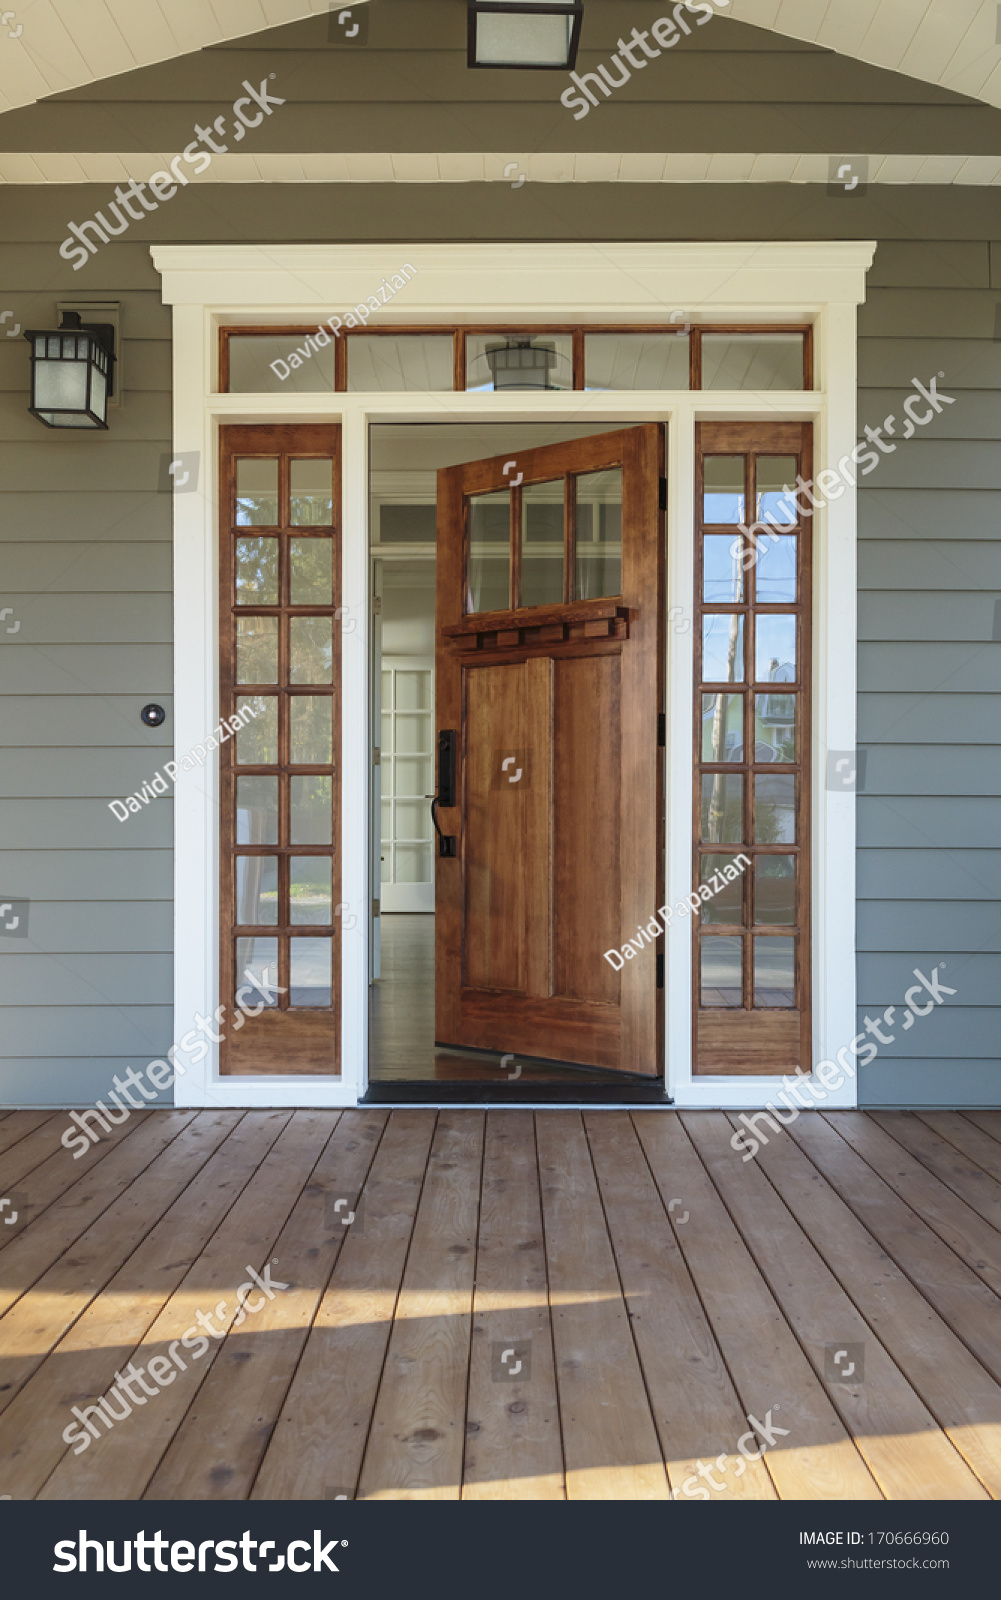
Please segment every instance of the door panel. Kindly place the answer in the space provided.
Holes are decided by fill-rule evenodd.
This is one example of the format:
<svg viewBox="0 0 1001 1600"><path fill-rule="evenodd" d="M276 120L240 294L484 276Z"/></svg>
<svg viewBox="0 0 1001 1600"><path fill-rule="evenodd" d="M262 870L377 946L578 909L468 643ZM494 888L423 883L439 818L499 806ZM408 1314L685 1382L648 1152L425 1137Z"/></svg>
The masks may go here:
<svg viewBox="0 0 1001 1600"><path fill-rule="evenodd" d="M454 808L438 807L441 831L456 840L455 853L436 858L436 1035L438 1043L513 1052L652 1075L662 1071L662 1027L655 946L647 944L620 974L604 957L650 919L661 899L663 759L657 741L662 679L663 522L658 495L664 445L660 427L648 425L519 454L514 483L510 458L469 463L438 473L437 726L459 733L460 776Z"/></svg>

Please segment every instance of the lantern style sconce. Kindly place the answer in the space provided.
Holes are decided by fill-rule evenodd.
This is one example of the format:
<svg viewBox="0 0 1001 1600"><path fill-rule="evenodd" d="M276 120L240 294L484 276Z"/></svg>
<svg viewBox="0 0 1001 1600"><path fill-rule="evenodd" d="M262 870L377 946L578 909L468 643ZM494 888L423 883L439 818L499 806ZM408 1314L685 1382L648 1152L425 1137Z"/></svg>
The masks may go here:
<svg viewBox="0 0 1001 1600"><path fill-rule="evenodd" d="M537 344L530 340L508 340L503 345L488 345L485 354L495 390L545 390L557 387L550 380L550 374L557 362L557 352L553 344Z"/></svg>
<svg viewBox="0 0 1001 1600"><path fill-rule="evenodd" d="M469 67L490 68L567 70L575 66L582 22L583 0L513 0L468 0L468 63Z"/></svg>
<svg viewBox="0 0 1001 1600"><path fill-rule="evenodd" d="M80 313L65 311L58 331L32 330L23 333L31 348L31 396L29 411L49 427L107 429L107 407L113 388L115 353L114 327L110 324L82 323Z"/></svg>

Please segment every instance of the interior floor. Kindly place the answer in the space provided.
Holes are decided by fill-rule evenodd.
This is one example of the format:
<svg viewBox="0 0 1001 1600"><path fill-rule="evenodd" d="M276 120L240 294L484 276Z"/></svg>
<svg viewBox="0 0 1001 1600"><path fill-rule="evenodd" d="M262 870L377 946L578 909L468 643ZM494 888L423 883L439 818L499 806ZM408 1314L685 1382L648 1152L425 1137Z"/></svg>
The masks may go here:
<svg viewBox="0 0 1001 1600"><path fill-rule="evenodd" d="M440 1082L494 1084L502 1091L508 1083L578 1084L591 1086L620 1085L632 1075L592 1068L526 1060L495 1052L436 1048L434 1035L434 914L410 913L381 915L381 976L370 987L369 1038L369 1082Z"/></svg>

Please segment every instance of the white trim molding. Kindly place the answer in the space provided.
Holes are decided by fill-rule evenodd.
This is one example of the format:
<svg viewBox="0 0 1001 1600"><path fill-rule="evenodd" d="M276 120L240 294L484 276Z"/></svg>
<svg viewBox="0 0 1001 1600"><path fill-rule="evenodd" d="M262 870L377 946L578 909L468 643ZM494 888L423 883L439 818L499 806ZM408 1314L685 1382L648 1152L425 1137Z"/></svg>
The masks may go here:
<svg viewBox="0 0 1001 1600"><path fill-rule="evenodd" d="M343 603L356 623L343 646L343 730L342 900L354 908L370 904L368 834L370 819L368 433L374 422L665 422L669 440L667 600L675 615L692 614L693 430L698 420L809 420L815 423L815 474L851 453L856 441L856 314L875 249L872 241L774 243L156 246L151 253L173 311L174 451L199 453L203 466L198 492L175 492L175 696L177 749L191 749L217 723L217 454L220 423L326 421L343 426ZM677 312L694 321L811 322L815 327L816 389L810 392L358 393L219 394L216 390L218 327L223 323L301 324L349 311L405 262L415 270L404 288L379 313L375 326L463 321L656 323ZM813 911L814 1062L832 1057L855 1036L855 796L825 788L826 751L855 749L855 489L848 486L815 517ZM178 775L175 802L175 1038L217 1008L218 999L218 774L209 770ZM366 916L342 940L342 1076L220 1077L215 1058L189 1065L174 1087L178 1105L355 1105L366 1084L369 959ZM677 932L667 941L665 1073L677 1105L758 1108L776 1096L781 1078L691 1078L691 939ZM691 633L667 628L667 893L672 902L689 891L691 876ZM826 1097L831 1108L855 1104L854 1081Z"/></svg>

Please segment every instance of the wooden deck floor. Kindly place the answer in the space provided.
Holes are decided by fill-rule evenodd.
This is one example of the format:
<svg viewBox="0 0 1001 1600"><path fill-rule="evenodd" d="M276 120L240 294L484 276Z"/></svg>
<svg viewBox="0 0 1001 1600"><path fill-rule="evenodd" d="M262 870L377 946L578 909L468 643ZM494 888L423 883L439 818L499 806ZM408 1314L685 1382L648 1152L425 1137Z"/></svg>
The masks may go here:
<svg viewBox="0 0 1001 1600"><path fill-rule="evenodd" d="M446 1498L497 1499L727 1499L1001 1498L1001 1113L806 1113L746 1163L730 1148L731 1119L719 1112L209 1111L137 1113L77 1161L59 1144L67 1114L10 1112L0 1122L0 1392L0 1493L18 1499ZM288 1286L252 1296L239 1324L237 1297L249 1269ZM85 1410L105 1394L116 1421ZM772 1429L772 1448L755 1460L761 1427Z"/></svg>

